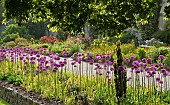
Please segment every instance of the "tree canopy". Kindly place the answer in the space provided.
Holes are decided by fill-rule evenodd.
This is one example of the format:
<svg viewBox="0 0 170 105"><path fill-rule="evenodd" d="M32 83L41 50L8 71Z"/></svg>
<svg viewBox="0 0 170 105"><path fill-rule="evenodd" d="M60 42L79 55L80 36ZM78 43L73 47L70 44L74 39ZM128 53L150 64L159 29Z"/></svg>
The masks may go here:
<svg viewBox="0 0 170 105"><path fill-rule="evenodd" d="M107 33L111 35L116 35L117 33L121 33L122 31L123 30L134 25L138 22L144 23L149 17L149 16L153 15L153 8L157 6L157 3L153 0L5 0L3 1L5 9L4 14L5 18L4 22L9 20L12 19L16 21L17 22L26 22L31 19L34 21L38 21L47 20L49 21L49 26L54 28L57 30L62 30L72 32L81 32L83 27L86 22L88 22L89 26L95 26L97 32L102 32Z"/></svg>

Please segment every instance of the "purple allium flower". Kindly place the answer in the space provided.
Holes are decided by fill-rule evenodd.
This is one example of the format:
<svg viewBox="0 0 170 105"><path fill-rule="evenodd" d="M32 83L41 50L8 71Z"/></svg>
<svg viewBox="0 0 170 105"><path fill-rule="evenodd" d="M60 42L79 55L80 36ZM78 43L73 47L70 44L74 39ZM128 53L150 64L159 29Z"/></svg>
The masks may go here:
<svg viewBox="0 0 170 105"><path fill-rule="evenodd" d="M129 63L131 61L129 60L131 59L127 58L126 57L125 62Z"/></svg>
<svg viewBox="0 0 170 105"><path fill-rule="evenodd" d="M137 74L138 73L140 73L140 69L138 68L137 68L133 71Z"/></svg>
<svg viewBox="0 0 170 105"><path fill-rule="evenodd" d="M161 80L158 82L161 84L163 84L163 81Z"/></svg>
<svg viewBox="0 0 170 105"><path fill-rule="evenodd" d="M103 66L106 67L107 67L107 63L104 63Z"/></svg>
<svg viewBox="0 0 170 105"><path fill-rule="evenodd" d="M166 69L161 69L161 73L162 73L166 72Z"/></svg>
<svg viewBox="0 0 170 105"><path fill-rule="evenodd" d="M160 80L160 78L158 76L156 79L156 82L159 82Z"/></svg>
<svg viewBox="0 0 170 105"><path fill-rule="evenodd" d="M35 61L33 60L29 63L34 64L35 64Z"/></svg>
<svg viewBox="0 0 170 105"><path fill-rule="evenodd" d="M146 77L149 78L152 76L150 74L146 74Z"/></svg>
<svg viewBox="0 0 170 105"><path fill-rule="evenodd" d="M146 58L142 58L142 62L146 63L147 59Z"/></svg>
<svg viewBox="0 0 170 105"><path fill-rule="evenodd" d="M129 81L133 78L129 77L125 79L127 80L125 81Z"/></svg>
<svg viewBox="0 0 170 105"><path fill-rule="evenodd" d="M164 55L159 55L158 59L163 60L164 60Z"/></svg>
<svg viewBox="0 0 170 105"><path fill-rule="evenodd" d="M168 69L170 68L167 66L162 67L167 70Z"/></svg>
<svg viewBox="0 0 170 105"><path fill-rule="evenodd" d="M114 69L113 65L112 67L111 65L110 70L113 71Z"/></svg>
<svg viewBox="0 0 170 105"><path fill-rule="evenodd" d="M134 60L134 58L136 57L132 56L131 55L130 60Z"/></svg>
<svg viewBox="0 0 170 105"><path fill-rule="evenodd" d="M125 69L124 68L123 66L119 66L118 69L119 70L121 71Z"/></svg>
<svg viewBox="0 0 170 105"><path fill-rule="evenodd" d="M160 67L164 65L162 63L158 63L159 68Z"/></svg>
<svg viewBox="0 0 170 105"><path fill-rule="evenodd" d="M147 60L147 63L151 63L152 61L151 57L150 59L149 57Z"/></svg>
<svg viewBox="0 0 170 105"><path fill-rule="evenodd" d="M59 69L56 67L51 71L55 72Z"/></svg>

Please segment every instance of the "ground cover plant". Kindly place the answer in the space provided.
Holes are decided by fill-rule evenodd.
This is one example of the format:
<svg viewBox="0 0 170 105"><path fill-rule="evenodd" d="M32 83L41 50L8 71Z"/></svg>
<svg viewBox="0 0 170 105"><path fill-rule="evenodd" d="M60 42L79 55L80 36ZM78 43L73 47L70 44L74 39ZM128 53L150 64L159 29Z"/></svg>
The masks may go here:
<svg viewBox="0 0 170 105"><path fill-rule="evenodd" d="M7 49L3 47L0 50L1 65L0 67L1 75L0 73L1 80L7 80L11 83L23 86L29 91L34 91L38 92L46 97L50 99L54 99L65 103L69 105L72 104L85 104L83 105L91 104L102 105L124 104L128 105L135 104L133 105L144 104L158 104L162 105L170 103L169 96L169 71L168 73L169 68L163 64L164 56L159 54L157 64L152 64L152 58L144 58L141 60L135 60L134 56L129 57L124 59L124 63L119 66L117 61L112 59L112 57L109 53L105 55L95 54L97 62L94 62L94 60L91 56L91 53L86 53L87 56L84 59L84 53L77 52L77 56L72 62L68 62L67 59L62 59L58 54L51 52L47 52L46 49L38 49L34 50L30 48L21 48ZM127 88L125 93L122 87L119 91L116 87L123 86L122 82L118 83L116 77L114 76L117 71L118 74L118 70L122 76L126 74ZM72 65L70 69L66 68L69 63ZM48 56L41 55L41 52L45 52ZM132 68L129 70L127 67L128 63ZM83 61L90 62L85 64L84 65ZM121 76L118 78L124 80ZM68 52L64 54L67 56ZM104 63L100 62L104 60ZM124 94L119 94L123 92Z"/></svg>

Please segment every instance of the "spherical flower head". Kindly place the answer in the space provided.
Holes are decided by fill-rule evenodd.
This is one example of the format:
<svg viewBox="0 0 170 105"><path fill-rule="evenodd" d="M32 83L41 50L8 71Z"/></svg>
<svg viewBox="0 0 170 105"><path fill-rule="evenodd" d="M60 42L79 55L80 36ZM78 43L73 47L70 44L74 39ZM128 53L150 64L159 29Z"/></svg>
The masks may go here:
<svg viewBox="0 0 170 105"><path fill-rule="evenodd" d="M107 67L107 63L104 63L103 66L106 67Z"/></svg>
<svg viewBox="0 0 170 105"><path fill-rule="evenodd" d="M150 74L146 74L146 77L149 78L152 76Z"/></svg>
<svg viewBox="0 0 170 105"><path fill-rule="evenodd" d="M147 63L151 63L152 61L151 57L150 59L149 57L147 60Z"/></svg>
<svg viewBox="0 0 170 105"><path fill-rule="evenodd" d="M35 61L33 60L32 59L30 63L32 64L35 64Z"/></svg>
<svg viewBox="0 0 170 105"><path fill-rule="evenodd" d="M137 74L140 73L140 69L137 68L133 71Z"/></svg>
<svg viewBox="0 0 170 105"><path fill-rule="evenodd" d="M161 69L161 73L162 73L166 72L166 69Z"/></svg>
<svg viewBox="0 0 170 105"><path fill-rule="evenodd" d="M159 55L158 59L163 60L164 60L164 55Z"/></svg>
<svg viewBox="0 0 170 105"><path fill-rule="evenodd" d="M132 56L131 55L130 60L134 60L134 58L136 57Z"/></svg>
<svg viewBox="0 0 170 105"><path fill-rule="evenodd" d="M125 79L127 80L125 81L129 81L133 78L129 77Z"/></svg>
<svg viewBox="0 0 170 105"><path fill-rule="evenodd" d="M51 71L55 72L59 69L56 67Z"/></svg>
<svg viewBox="0 0 170 105"><path fill-rule="evenodd" d="M114 71L114 67L112 65L110 68L111 71Z"/></svg>
<svg viewBox="0 0 170 105"><path fill-rule="evenodd" d="M168 69L170 68L167 66L162 67L167 70Z"/></svg>
<svg viewBox="0 0 170 105"><path fill-rule="evenodd" d="M118 69L119 70L121 71L125 69L124 68L123 66L119 66Z"/></svg>
<svg viewBox="0 0 170 105"><path fill-rule="evenodd" d="M146 58L142 58L142 62L146 63L147 59Z"/></svg>
<svg viewBox="0 0 170 105"><path fill-rule="evenodd" d="M160 67L164 65L162 63L158 63L159 68Z"/></svg>
<svg viewBox="0 0 170 105"><path fill-rule="evenodd" d="M156 82L159 82L160 80L160 78L158 76L156 79Z"/></svg>
<svg viewBox="0 0 170 105"><path fill-rule="evenodd" d="M127 57L124 62L129 63L130 61L129 57L128 59Z"/></svg>
<svg viewBox="0 0 170 105"><path fill-rule="evenodd" d="M163 81L161 80L158 82L161 84L163 84Z"/></svg>

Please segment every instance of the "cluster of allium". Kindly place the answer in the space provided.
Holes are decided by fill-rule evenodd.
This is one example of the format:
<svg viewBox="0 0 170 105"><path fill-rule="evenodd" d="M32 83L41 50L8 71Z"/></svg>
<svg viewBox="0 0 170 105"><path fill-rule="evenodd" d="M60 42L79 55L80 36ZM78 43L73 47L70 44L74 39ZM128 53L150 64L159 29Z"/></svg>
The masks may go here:
<svg viewBox="0 0 170 105"><path fill-rule="evenodd" d="M156 82L162 84L163 82L162 78L165 77L170 76L170 73L167 71L169 70L168 66L163 65L162 62L164 60L164 56L163 55L159 55L158 59L160 60L158 61L161 61L156 64L152 64L152 59L150 58L144 58L141 60L139 60L133 61L132 65L133 65L131 69L131 73L132 72L139 75L140 74L146 73L145 77L149 78L153 78L156 79Z"/></svg>
<svg viewBox="0 0 170 105"><path fill-rule="evenodd" d="M58 41L56 37L52 36L44 36L40 38L40 42L43 43L52 43L52 44Z"/></svg>
<svg viewBox="0 0 170 105"><path fill-rule="evenodd" d="M75 68L77 63L80 64L81 64L82 61L84 61L84 57L83 59L84 54L79 52L76 52L77 57L75 59L74 56L71 56L71 57L74 61L71 63Z"/></svg>
<svg viewBox="0 0 170 105"><path fill-rule="evenodd" d="M70 54L69 53L65 48L61 53L60 51L60 56L66 57Z"/></svg>
<svg viewBox="0 0 170 105"><path fill-rule="evenodd" d="M49 52L49 57L41 55L41 54L42 53L37 50L35 50L27 48L22 49L22 48L6 49L3 48L3 46L0 50L0 61L2 61L2 60L7 58L10 59L11 62L16 62L20 61L24 63L24 67L23 69L25 70L25 74L26 74L28 69L27 70L28 65L33 65L34 65L34 66L37 70L36 71L35 69L36 73L43 71L46 71L47 75L49 73L47 72L53 71L51 72L56 72L60 67L64 67L67 64L66 59L62 60L60 59L59 55L52 52ZM38 66L36 66L34 64L38 64ZM25 53L26 52L28 53Z"/></svg>

